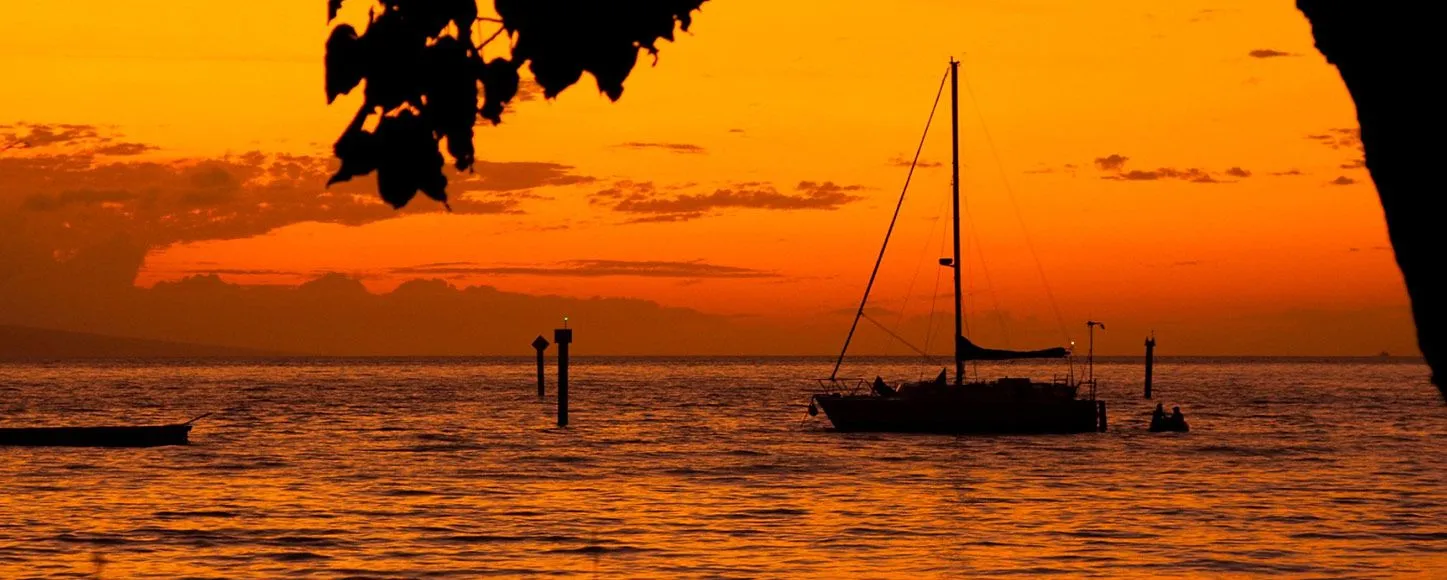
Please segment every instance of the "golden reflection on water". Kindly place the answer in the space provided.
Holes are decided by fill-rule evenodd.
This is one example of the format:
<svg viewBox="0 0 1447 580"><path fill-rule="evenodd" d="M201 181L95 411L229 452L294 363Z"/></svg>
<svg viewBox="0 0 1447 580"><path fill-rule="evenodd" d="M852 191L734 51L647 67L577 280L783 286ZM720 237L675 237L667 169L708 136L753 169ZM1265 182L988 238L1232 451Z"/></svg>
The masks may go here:
<svg viewBox="0 0 1447 580"><path fill-rule="evenodd" d="M574 366L573 425L564 431L552 427L552 402L535 399L529 360L508 360L237 362L54 365L0 364L0 425L177 421L209 410L188 447L129 450L0 448L0 577L150 576L272 577L309 574L386 577L562 574L607 577L962 577L990 575L1209 576L1447 576L1447 494L1443 482L1447 414L1417 363L1164 361L1157 368L1157 399L1183 406L1194 429L1187 435L1152 435L1143 431L1152 405L1139 398L1136 362L1098 365L1111 408L1111 433L1073 436L971 438L833 433L803 413L811 382L828 363L821 360L581 360ZM876 362L855 372L909 378L923 371L905 361ZM1051 374L1045 367L1014 366L1010 374Z"/></svg>

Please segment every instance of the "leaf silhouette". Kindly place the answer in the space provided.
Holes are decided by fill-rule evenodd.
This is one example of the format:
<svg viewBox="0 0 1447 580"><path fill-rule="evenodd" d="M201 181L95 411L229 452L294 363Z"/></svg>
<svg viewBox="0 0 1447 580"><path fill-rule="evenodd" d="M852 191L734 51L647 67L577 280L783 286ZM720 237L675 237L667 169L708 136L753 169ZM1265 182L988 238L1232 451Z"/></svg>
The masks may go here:
<svg viewBox="0 0 1447 580"><path fill-rule="evenodd" d="M365 82L364 103L332 148L341 165L328 185L376 171L380 197L395 208L406 206L419 191L445 205L447 198L441 146L443 140L457 170L471 169L475 162L473 131L478 115L496 125L519 89L521 66L526 66L549 99L579 81L585 71L593 76L599 91L615 101L622 96L625 81L637 63L639 51L646 51L657 60L657 40L674 40L675 29L687 30L704 0L495 0L493 8L502 20L501 30L512 42L511 56L484 62L481 46L473 40L473 26L480 21L477 0L378 0L362 33L347 23L333 29L327 41L325 87L329 103ZM343 0L328 0L328 21L335 19ZM371 119L376 119L374 131L364 129Z"/></svg>
<svg viewBox="0 0 1447 580"><path fill-rule="evenodd" d="M362 81L364 73L362 66L365 56L362 51L361 42L354 28L349 25L344 24L335 28L327 41L325 62L326 76L325 80L328 103L333 102L337 96L350 92Z"/></svg>
<svg viewBox="0 0 1447 580"><path fill-rule="evenodd" d="M444 161L430 129L421 117L409 111L403 111L395 116L383 117L374 135L377 146L376 166L378 189L384 201L396 208L404 207L419 190L437 201L446 202L446 179L442 172Z"/></svg>
<svg viewBox="0 0 1447 580"><path fill-rule="evenodd" d="M510 61L506 59L497 58L484 66L479 76L484 86L485 97L484 104L480 110L481 116L495 124L500 123L504 105L516 96L520 81L516 66Z"/></svg>

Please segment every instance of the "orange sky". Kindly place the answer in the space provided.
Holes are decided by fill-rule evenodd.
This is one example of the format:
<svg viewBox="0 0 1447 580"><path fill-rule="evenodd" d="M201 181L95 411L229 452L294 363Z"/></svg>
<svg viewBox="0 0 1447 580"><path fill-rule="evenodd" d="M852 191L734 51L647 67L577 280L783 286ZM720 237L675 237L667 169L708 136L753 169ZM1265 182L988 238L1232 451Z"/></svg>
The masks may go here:
<svg viewBox="0 0 1447 580"><path fill-rule="evenodd" d="M151 248L135 281L142 287L210 269L232 282L296 284L327 270L357 275L374 291L386 291L415 276L391 271L431 263L465 263L492 273L449 277L458 286L483 284L521 293L627 297L786 324L854 307L906 170L892 161L911 154L948 56L961 58L970 91L962 87L963 182L970 214L972 302L1057 326L1026 232L1071 335L1087 316L1118 322L1133 334L1123 351L1135 351L1135 333L1183 321L1307 310L1326 312L1403 311L1407 305L1368 174L1351 165L1361 155L1344 130L1356 127L1353 106L1335 71L1313 50L1308 24L1289 2L1006 1L794 2L712 0L678 42L663 46L659 66L636 69L620 102L610 103L585 80L555 101L516 102L502 125L477 130L480 160L560 163L589 182L531 188L506 215L445 215L427 199L407 215L354 226L303 221L240 239L191 241ZM320 3L279 0L209 3L80 1L12 5L0 21L0 63L9 78L0 92L0 122L91 124L158 148L145 159L208 158L251 151L324 155L359 103L356 93L328 107L322 90L324 19ZM911 312L928 312L947 215L948 166L918 172L876 294L879 306L895 310L912 287ZM851 186L862 199L827 209L714 208L683 221L643 223L594 196L619 181L650 182L665 199L762 181L791 196L801 181ZM524 273L572 259L703 263L749 269L750 276L546 276ZM948 124L937 121L923 157L948 162ZM1411 349L1410 327L1391 324L1376 341L1396 352ZM1219 184L1160 177L1160 169L1201 169ZM1129 158L1121 168L1101 169L1095 161L1114 154ZM1109 179L1133 170L1155 173L1156 179ZM699 153L626 143L688 144ZM1231 344L1215 344L1203 349L1233 353Z"/></svg>

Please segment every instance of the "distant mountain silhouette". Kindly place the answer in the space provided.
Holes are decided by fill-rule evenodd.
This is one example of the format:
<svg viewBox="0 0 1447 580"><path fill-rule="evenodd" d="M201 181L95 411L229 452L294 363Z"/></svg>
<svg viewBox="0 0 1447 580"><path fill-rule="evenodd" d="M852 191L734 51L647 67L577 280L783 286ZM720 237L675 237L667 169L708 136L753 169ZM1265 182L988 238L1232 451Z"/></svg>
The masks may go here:
<svg viewBox="0 0 1447 580"><path fill-rule="evenodd" d="M0 325L0 360L33 359L111 358L167 358L272 356L284 354L251 349L113 336L18 326Z"/></svg>

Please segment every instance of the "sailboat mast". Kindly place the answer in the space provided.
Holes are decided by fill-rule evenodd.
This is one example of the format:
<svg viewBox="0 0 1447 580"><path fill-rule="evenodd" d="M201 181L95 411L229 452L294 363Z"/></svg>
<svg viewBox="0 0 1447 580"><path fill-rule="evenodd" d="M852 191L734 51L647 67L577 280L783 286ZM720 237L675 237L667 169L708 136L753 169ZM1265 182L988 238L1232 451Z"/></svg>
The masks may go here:
<svg viewBox="0 0 1447 580"><path fill-rule="evenodd" d="M953 231L953 259L955 346L955 381L957 385L964 385L964 363L961 350L961 337L963 337L962 305L961 219L958 102L958 69L960 63L951 57L950 61L951 93L952 169Z"/></svg>

